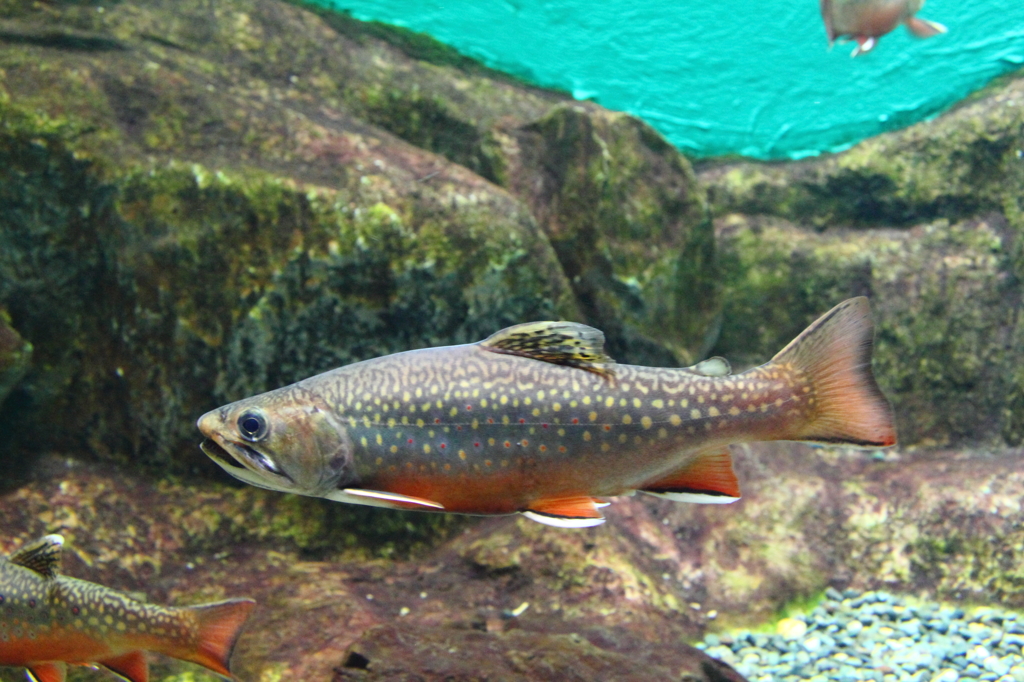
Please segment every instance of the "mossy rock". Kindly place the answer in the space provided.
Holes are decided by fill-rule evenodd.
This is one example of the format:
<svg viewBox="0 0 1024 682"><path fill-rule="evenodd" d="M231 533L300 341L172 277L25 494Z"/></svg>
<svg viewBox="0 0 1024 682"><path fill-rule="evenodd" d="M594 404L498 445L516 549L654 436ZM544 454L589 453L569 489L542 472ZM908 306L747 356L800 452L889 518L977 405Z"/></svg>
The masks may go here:
<svg viewBox="0 0 1024 682"><path fill-rule="evenodd" d="M724 292L723 326L714 352L733 359L740 366L765 362L829 307L852 295L871 296L876 324L875 373L883 390L894 405L899 437L904 443L1021 442L1021 417L1010 406L1022 390L1018 374L1008 370L1022 364L1021 323L1016 314L1021 298L1008 249L1008 223L997 213L988 217L954 224L941 220L907 231L834 232L817 235L776 219L729 216L718 221Z"/></svg>

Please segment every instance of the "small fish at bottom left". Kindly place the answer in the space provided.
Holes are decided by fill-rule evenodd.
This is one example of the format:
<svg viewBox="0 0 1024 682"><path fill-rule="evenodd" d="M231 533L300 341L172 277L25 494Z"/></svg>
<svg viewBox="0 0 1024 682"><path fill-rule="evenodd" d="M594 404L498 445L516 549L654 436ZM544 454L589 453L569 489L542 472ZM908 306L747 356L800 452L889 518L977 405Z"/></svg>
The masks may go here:
<svg viewBox="0 0 1024 682"><path fill-rule="evenodd" d="M250 599L236 599L190 607L169 607L140 602L116 590L60 574L63 536L52 534L24 546L6 559L0 558L0 666L27 667L29 678L38 682L64 682L67 665L101 666L132 682L149 682L149 672L144 650L199 664L218 674L234 679L229 668L230 657L244 624L256 602Z"/></svg>

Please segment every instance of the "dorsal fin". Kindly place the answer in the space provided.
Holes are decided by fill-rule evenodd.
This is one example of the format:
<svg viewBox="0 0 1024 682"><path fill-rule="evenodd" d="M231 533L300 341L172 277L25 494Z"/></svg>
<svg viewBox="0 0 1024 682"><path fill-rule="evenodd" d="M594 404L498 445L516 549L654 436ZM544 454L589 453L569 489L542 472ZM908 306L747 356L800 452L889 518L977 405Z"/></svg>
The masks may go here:
<svg viewBox="0 0 1024 682"><path fill-rule="evenodd" d="M47 578L52 578L58 575L61 569L62 547L64 540L61 535L50 534L24 546L9 557L10 562L27 568Z"/></svg>
<svg viewBox="0 0 1024 682"><path fill-rule="evenodd" d="M545 362L575 367L608 377L613 375L615 361L604 353L604 334L599 330L582 324L564 321L546 321L521 324L501 330L479 343L481 347L492 352L521 356Z"/></svg>
<svg viewBox="0 0 1024 682"><path fill-rule="evenodd" d="M684 369L703 376L714 377L726 376L731 374L731 365L724 357L716 356L704 360L692 366Z"/></svg>

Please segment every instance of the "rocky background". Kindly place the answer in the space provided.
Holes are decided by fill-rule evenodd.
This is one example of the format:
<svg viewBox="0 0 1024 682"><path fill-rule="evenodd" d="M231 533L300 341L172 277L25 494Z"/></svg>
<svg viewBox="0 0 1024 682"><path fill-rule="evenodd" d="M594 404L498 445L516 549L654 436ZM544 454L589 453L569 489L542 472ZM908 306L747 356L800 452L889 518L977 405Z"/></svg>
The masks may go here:
<svg viewBox="0 0 1024 682"><path fill-rule="evenodd" d="M68 573L178 604L246 594L261 602L235 659L245 680L740 679L686 645L708 628L761 622L830 586L885 589L1024 607L1022 477L1017 464L1024 435L1021 296L1024 291L1024 80L1009 76L937 120L865 142L843 154L781 165L715 159L694 167L642 121L493 73L422 36L278 0L137 0L117 2L0 0L0 551L49 531L67 535ZM604 329L610 354L623 362L676 366L721 353L738 368L765 361L830 305L862 293L872 297L877 325L875 372L896 410L901 446L883 453L777 444L734 448L745 499L726 508L678 505L640 496L616 502L600 529L561 532L512 517L486 520L380 511L285 496L233 484L198 451L194 419L212 407L353 361L415 347L475 341L510 323L562 316ZM157 679L200 680L202 672L162 661Z"/></svg>

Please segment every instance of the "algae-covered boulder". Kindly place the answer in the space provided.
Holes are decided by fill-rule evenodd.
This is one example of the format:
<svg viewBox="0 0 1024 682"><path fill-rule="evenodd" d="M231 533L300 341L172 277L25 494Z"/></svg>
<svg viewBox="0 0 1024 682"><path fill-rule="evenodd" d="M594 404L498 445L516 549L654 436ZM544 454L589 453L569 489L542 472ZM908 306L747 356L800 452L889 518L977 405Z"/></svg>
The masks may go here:
<svg viewBox="0 0 1024 682"><path fill-rule="evenodd" d="M20 336L16 330L11 327L10 318L6 310L0 309L0 406L7 396L28 370L32 354L32 346Z"/></svg>
<svg viewBox="0 0 1024 682"><path fill-rule="evenodd" d="M690 165L644 123L590 104L566 105L566 96L523 85L437 48L437 44L333 14L319 15L276 0L239 0L218 4L141 0L101 7L82 3L0 4L0 305L9 309L13 328L35 347L35 360L0 412L3 451L26 456L52 447L164 470L211 470L195 446L194 418L213 406L352 361L409 348L479 340L502 326L533 319L574 318L605 325L618 356L662 363L691 360L699 353L711 296L686 306L692 281L711 291L704 278L715 247Z"/></svg>
<svg viewBox="0 0 1024 682"><path fill-rule="evenodd" d="M871 296L877 326L875 370L883 390L894 404L902 444L982 443L1016 446L1024 440L1021 305L1023 295L1021 247L1024 228L1020 203L1024 188L1024 82L1017 75L939 118L864 142L841 154L788 164L731 163L706 165L699 177L707 184L716 226L723 293L721 334L712 352L749 362L763 362L830 305L855 294Z"/></svg>

